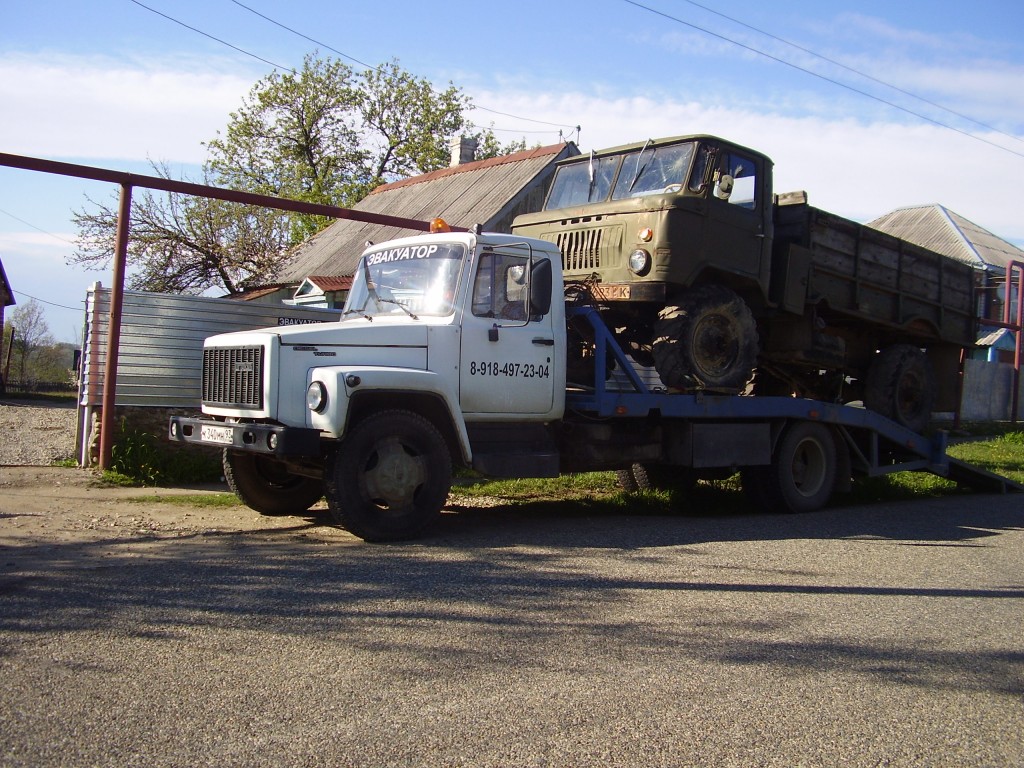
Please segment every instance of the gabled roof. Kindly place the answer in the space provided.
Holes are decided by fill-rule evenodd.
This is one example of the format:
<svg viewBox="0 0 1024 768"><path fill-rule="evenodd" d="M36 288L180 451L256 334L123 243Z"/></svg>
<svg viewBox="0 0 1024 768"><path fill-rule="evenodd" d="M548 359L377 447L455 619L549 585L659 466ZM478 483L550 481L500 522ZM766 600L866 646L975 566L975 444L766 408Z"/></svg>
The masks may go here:
<svg viewBox="0 0 1024 768"><path fill-rule="evenodd" d="M509 231L512 218L520 212L539 209L545 191L542 184L558 160L580 154L575 145L570 142L528 150L510 155L466 163L381 186L353 207L358 210L427 221L439 216L452 225L469 228L478 223L489 231ZM343 219L337 221L295 248L275 279L297 283L311 275L326 276L352 275L367 241L377 242L415 234L409 230Z"/></svg>
<svg viewBox="0 0 1024 768"><path fill-rule="evenodd" d="M1024 260L1024 251L941 205L935 205L899 208L867 224L871 227L937 252L980 269L1002 272L1011 260Z"/></svg>
<svg viewBox="0 0 1024 768"><path fill-rule="evenodd" d="M11 306L15 305L14 293L12 288L6 275L3 267L2 260L0 260L0 303L0 307Z"/></svg>
<svg viewBox="0 0 1024 768"><path fill-rule="evenodd" d="M315 286L323 292L346 290L351 289L353 280L352 276L335 276L311 275L306 279L309 283Z"/></svg>

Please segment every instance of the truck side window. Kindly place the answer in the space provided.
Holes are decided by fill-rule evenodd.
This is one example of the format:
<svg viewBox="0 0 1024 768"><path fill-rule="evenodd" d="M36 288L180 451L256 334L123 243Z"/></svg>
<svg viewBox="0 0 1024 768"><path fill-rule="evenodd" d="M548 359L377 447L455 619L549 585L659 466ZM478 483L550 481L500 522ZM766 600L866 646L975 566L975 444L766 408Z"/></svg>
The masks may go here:
<svg viewBox="0 0 1024 768"><path fill-rule="evenodd" d="M715 180L713 194L715 198L727 201L731 204L745 209L754 210L756 206L756 194L757 190L756 175L756 167L752 159L738 154L730 153L723 155Z"/></svg>
<svg viewBox="0 0 1024 768"><path fill-rule="evenodd" d="M701 145L698 150L691 173L688 188L693 192L700 192L704 189L705 177L708 167L708 160L712 153L710 148L705 145Z"/></svg>
<svg viewBox="0 0 1024 768"><path fill-rule="evenodd" d="M481 255L473 285L472 312L475 316L525 321L527 317L526 310L528 261L526 257L500 253L486 252Z"/></svg>

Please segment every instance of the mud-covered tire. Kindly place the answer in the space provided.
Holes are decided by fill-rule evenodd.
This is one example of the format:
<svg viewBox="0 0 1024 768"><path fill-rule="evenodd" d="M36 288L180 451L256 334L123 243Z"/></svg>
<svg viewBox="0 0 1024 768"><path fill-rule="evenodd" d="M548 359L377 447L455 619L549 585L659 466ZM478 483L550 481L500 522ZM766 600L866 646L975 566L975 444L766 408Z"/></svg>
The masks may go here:
<svg viewBox="0 0 1024 768"><path fill-rule="evenodd" d="M865 381L864 394L864 406L870 410L880 413L914 432L923 432L930 422L937 391L937 382L926 355L921 349L908 344L895 344L881 350L869 367Z"/></svg>
<svg viewBox="0 0 1024 768"><path fill-rule="evenodd" d="M445 439L433 424L416 413L400 410L390 410L373 414L357 424L344 439L338 449L329 459L325 474L326 493L329 507L336 522L353 534L367 541L378 542L414 539L439 517L451 486L451 459Z"/></svg>
<svg viewBox="0 0 1024 768"><path fill-rule="evenodd" d="M227 484L242 503L263 515L272 516L302 514L324 496L324 486L322 481L290 473L280 461L268 456L225 449L223 453L222 464Z"/></svg>
<svg viewBox="0 0 1024 768"><path fill-rule="evenodd" d="M680 492L686 492L692 490L697 481L697 477L693 470L688 467L653 464L634 463L627 469L617 470L616 475L618 483L623 490L630 493L651 490L662 490Z"/></svg>
<svg viewBox="0 0 1024 768"><path fill-rule="evenodd" d="M772 464L767 466L746 467L741 470L741 478L745 495L757 506L766 511L784 513L802 513L816 510L827 504L835 489L838 472L837 449L833 432L823 424L815 422L793 422L783 433L774 452Z"/></svg>
<svg viewBox="0 0 1024 768"><path fill-rule="evenodd" d="M758 356L758 336L753 313L740 296L726 286L706 285L690 289L677 297L673 304L662 309L654 326L652 353L656 369L664 385L678 389L699 389L730 393L740 393L751 378Z"/></svg>

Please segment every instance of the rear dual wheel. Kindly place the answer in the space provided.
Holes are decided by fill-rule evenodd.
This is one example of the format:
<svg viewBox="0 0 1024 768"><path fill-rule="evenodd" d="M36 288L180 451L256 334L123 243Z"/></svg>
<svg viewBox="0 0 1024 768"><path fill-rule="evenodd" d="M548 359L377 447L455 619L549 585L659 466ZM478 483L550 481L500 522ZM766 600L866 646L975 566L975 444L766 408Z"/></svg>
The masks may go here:
<svg viewBox="0 0 1024 768"><path fill-rule="evenodd" d="M816 510L828 503L836 486L838 470L836 445L832 430L818 422L794 422L785 429L774 452L772 463L767 466L746 467L740 470L744 492L756 505L769 512L802 513Z"/></svg>
<svg viewBox="0 0 1024 768"><path fill-rule="evenodd" d="M657 464L634 463L627 469L617 470L616 475L618 483L622 489L628 492L635 492L651 490L659 490L685 492L692 490L697 481L696 473L689 467Z"/></svg>
<svg viewBox="0 0 1024 768"><path fill-rule="evenodd" d="M908 344L894 344L881 350L871 363L865 380L864 405L870 410L880 413L914 432L923 432L929 424L936 396L937 382L925 352L919 348Z"/></svg>

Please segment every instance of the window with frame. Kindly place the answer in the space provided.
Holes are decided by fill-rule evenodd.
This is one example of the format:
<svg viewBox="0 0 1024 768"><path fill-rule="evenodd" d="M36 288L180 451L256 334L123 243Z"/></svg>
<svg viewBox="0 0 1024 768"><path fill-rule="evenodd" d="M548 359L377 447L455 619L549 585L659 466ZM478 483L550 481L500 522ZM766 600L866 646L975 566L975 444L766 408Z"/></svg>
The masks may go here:
<svg viewBox="0 0 1024 768"><path fill-rule="evenodd" d="M526 302L528 297L527 280L529 261L526 257L501 252L485 251L480 258L474 281L471 308L473 316L523 321L527 320Z"/></svg>

